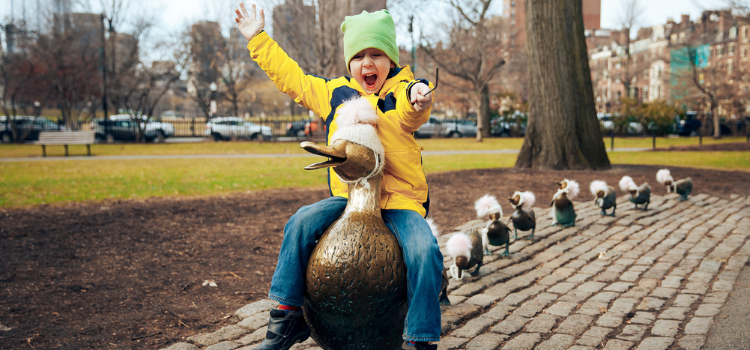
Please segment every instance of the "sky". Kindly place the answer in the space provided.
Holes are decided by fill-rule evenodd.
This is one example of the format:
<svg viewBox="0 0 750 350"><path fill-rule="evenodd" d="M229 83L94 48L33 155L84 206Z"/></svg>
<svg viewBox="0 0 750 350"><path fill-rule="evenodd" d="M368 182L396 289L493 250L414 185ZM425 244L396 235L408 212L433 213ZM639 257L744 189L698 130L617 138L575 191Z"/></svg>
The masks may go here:
<svg viewBox="0 0 750 350"><path fill-rule="evenodd" d="M177 31L183 29L188 24L197 20L206 19L207 14L218 12L215 8L209 8L207 4L214 1L196 0L152 0L145 2L145 6L149 6L148 10L157 15L159 31L164 33ZM724 6L724 0L640 0L640 4L645 10L639 26L651 26L665 23L669 17L679 22L681 14L690 14L692 20L696 20L699 16L703 9L715 9ZM2 0L0 7L0 22L6 23L11 14L11 3L14 9L13 14L18 21L22 18L24 5L27 18L31 21L35 15L35 10L38 4L49 7L53 0ZM601 28L616 29L619 25L618 16L621 11L623 0L602 0L601 17ZM228 16L231 16L231 9L226 9ZM500 4L502 0L496 0ZM249 4L253 1L245 1ZM93 4L99 1L94 0Z"/></svg>
<svg viewBox="0 0 750 350"><path fill-rule="evenodd" d="M649 27L660 24L664 24L670 17L676 22L680 22L681 14L689 14L691 21L697 20L704 9L718 9L726 6L725 2L721 0L701 0L700 2L695 0L640 0L640 3L644 10L643 17L637 27ZM624 0L601 0L602 4L601 15L601 28L616 29L621 26L618 19L623 7Z"/></svg>

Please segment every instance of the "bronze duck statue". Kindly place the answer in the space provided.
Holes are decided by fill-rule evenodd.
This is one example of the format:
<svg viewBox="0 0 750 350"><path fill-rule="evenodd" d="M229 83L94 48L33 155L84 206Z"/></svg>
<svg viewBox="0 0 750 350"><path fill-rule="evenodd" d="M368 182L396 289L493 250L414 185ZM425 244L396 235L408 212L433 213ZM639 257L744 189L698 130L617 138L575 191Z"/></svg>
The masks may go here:
<svg viewBox="0 0 750 350"><path fill-rule="evenodd" d="M475 270L469 273L472 276L477 276L482 265L484 256L482 242L482 238L480 234L476 229L472 229L468 233L458 232L453 234L446 244L446 248L449 255L453 257L454 263L450 268L451 276L455 279L459 280L463 278L463 271L473 269Z"/></svg>
<svg viewBox="0 0 750 350"><path fill-rule="evenodd" d="M662 169L657 172L657 181L665 185L667 189L667 193L675 192L680 195L679 201L684 201L688 199L688 195L692 192L693 184L693 180L689 177L681 180L675 181L672 177L670 171L667 169Z"/></svg>
<svg viewBox="0 0 750 350"><path fill-rule="evenodd" d="M644 205L643 210L647 210L648 206L650 203L650 198L651 190L650 186L647 182L641 185L642 186L637 186L633 179L629 176L623 176L619 183L621 189L630 193L629 201L634 203L636 209L638 209L638 205Z"/></svg>
<svg viewBox="0 0 750 350"><path fill-rule="evenodd" d="M517 191L508 199L515 210L511 217L509 218L509 222L513 222L514 232L514 240L517 239L517 230L526 231L531 230L531 235L525 239L534 240L534 235L536 224L535 213L532 208L532 207L535 202L535 197L533 193L528 191L522 192Z"/></svg>
<svg viewBox="0 0 750 350"><path fill-rule="evenodd" d="M616 202L616 193L614 189L606 184L606 182L599 180L594 180L590 185L590 191L594 196L594 200L596 205L601 208L601 215L606 216L610 216L614 217L617 205ZM606 210L612 208L612 213L607 215Z"/></svg>
<svg viewBox="0 0 750 350"><path fill-rule="evenodd" d="M505 244L506 248L504 252L499 255L506 257L510 256L509 249L509 244L510 240L509 229L501 220L503 215L502 209L496 198L488 194L486 194L475 202L475 209L477 212L477 217L482 218L488 216L489 220L481 231L482 235L483 255L490 255L491 253L489 246L500 246Z"/></svg>
<svg viewBox="0 0 750 350"><path fill-rule="evenodd" d="M559 188L552 200L550 204L551 209L550 216L552 217L553 221L550 226L555 226L560 225L565 228L574 226L577 215L575 212L574 206L571 200L577 196L580 189L578 183L572 180L565 179L561 182L555 182Z"/></svg>
<svg viewBox="0 0 750 350"><path fill-rule="evenodd" d="M339 128L331 138L329 147L309 142L301 142L301 147L311 153L327 157L327 161L310 165L304 168L308 170L332 167L334 171L348 186L348 201L343 214L322 234L309 259L305 275L306 290L303 307L304 315L311 330L311 335L318 345L327 350L362 349L398 349L402 343L403 326L407 310L407 272L399 242L384 223L379 205L384 163L384 150L373 124L377 123L377 115L371 105L365 101L358 110L351 112L354 116L345 117L341 111L337 120Z"/></svg>

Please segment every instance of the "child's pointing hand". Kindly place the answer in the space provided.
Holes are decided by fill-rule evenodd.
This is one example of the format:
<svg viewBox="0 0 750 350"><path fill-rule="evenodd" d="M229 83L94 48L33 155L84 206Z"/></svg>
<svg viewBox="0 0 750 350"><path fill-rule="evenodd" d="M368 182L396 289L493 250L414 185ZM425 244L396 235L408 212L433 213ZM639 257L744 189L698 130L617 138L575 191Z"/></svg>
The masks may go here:
<svg viewBox="0 0 750 350"><path fill-rule="evenodd" d="M237 16L235 19L238 25L239 30L248 41L252 39L256 35L264 28L265 22L265 18L263 9L260 10L260 15L258 19L256 19L256 4L251 5L251 14L249 14L245 7L244 3L240 3L240 9L235 10Z"/></svg>
<svg viewBox="0 0 750 350"><path fill-rule="evenodd" d="M411 87L410 102L414 107L416 111L422 111L430 108L433 102L433 95L428 85L420 82L415 84Z"/></svg>

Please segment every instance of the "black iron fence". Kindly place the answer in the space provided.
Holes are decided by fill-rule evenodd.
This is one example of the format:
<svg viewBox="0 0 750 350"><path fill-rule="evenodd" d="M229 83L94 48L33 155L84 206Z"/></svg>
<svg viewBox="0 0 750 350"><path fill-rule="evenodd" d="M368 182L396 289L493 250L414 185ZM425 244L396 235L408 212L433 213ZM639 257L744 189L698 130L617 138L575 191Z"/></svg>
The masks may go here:
<svg viewBox="0 0 750 350"><path fill-rule="evenodd" d="M207 126L206 118L161 118L161 122L169 123L174 126L175 133L174 137L206 137L210 136L210 127ZM298 136L296 126L300 124L300 119L295 120L290 118L279 119L263 118L252 118L245 120L254 124L271 128L273 137L288 136ZM304 129L304 122L302 126Z"/></svg>

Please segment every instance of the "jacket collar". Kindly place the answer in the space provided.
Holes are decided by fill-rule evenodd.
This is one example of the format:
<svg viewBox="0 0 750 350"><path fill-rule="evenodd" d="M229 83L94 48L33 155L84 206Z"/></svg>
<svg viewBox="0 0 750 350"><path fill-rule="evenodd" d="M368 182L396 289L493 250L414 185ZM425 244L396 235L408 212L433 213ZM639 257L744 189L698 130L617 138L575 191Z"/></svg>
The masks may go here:
<svg viewBox="0 0 750 350"><path fill-rule="evenodd" d="M381 89L379 95L383 95L392 89L399 83L403 81L409 82L414 79L413 73L408 65L401 67L397 67L391 70L391 73Z"/></svg>

